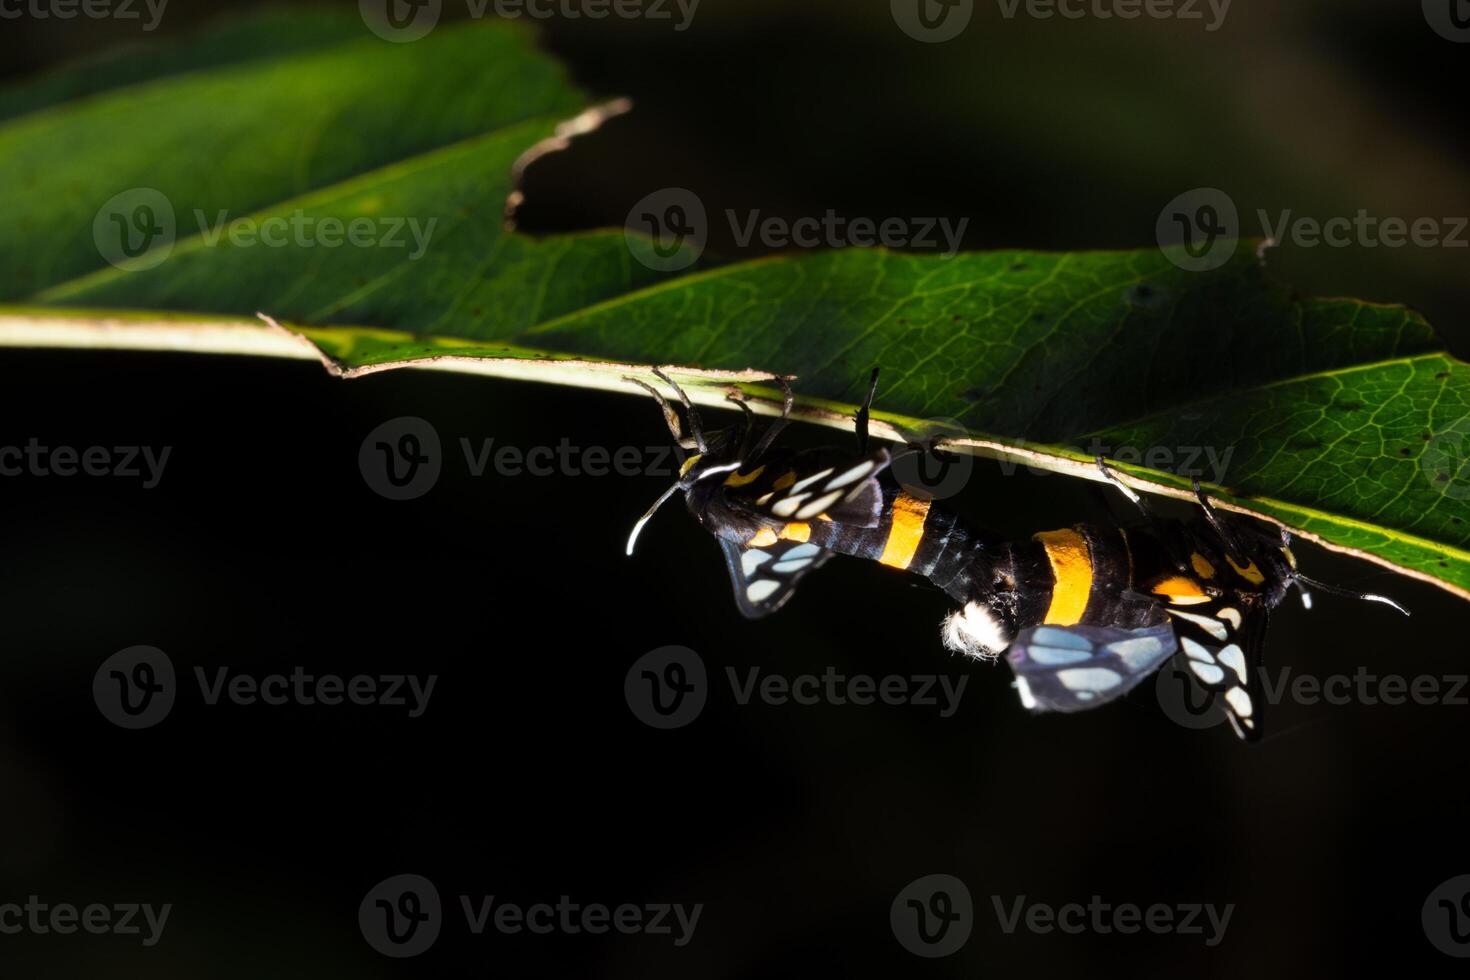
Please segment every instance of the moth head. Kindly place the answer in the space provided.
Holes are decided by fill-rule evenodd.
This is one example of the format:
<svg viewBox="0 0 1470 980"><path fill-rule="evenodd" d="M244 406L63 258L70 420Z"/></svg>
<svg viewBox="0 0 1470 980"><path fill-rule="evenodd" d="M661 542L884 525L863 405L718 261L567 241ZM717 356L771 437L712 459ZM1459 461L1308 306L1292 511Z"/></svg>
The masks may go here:
<svg viewBox="0 0 1470 980"><path fill-rule="evenodd" d="M1373 593L1357 591L1321 582L1307 576L1299 569L1297 558L1291 548L1291 534L1284 526L1279 533L1279 541L1276 549L1267 549L1274 573L1283 582L1282 593L1294 587L1299 591L1304 607L1310 609L1312 605L1311 594L1307 589L1314 589L1331 595L1388 605L1405 616L1411 615L1407 609L1391 598Z"/></svg>
<svg viewBox="0 0 1470 980"><path fill-rule="evenodd" d="M692 454L682 463L676 488L687 492L700 482L713 477L726 474L739 469L744 464L739 460L730 461L720 458L715 452Z"/></svg>
<svg viewBox="0 0 1470 980"><path fill-rule="evenodd" d="M667 500L677 492L689 492L702 481L738 470L743 464L741 460L725 461L711 453L698 453L689 456L681 465L678 479L653 504L634 525L628 539L625 552L629 557L633 554L637 538L644 526Z"/></svg>

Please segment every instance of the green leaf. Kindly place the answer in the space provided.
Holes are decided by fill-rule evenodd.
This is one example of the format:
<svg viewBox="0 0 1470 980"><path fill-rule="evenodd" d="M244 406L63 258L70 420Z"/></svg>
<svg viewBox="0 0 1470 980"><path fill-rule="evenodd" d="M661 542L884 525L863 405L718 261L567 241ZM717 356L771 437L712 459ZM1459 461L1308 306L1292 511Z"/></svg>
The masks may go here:
<svg viewBox="0 0 1470 980"><path fill-rule="evenodd" d="M418 43L396 45L367 34L285 58L254 59L206 71L185 71L29 113L0 128L0 186L18 189L0 233L0 300L30 298L50 302L235 312L269 296L305 322L391 323L406 315L433 321L484 318L505 334L658 277L629 258L620 233L590 233L543 242L506 234L503 217L517 161L565 131L594 127L612 108L598 112L568 81L561 67L536 51L527 33L499 23L439 30ZM114 242L117 218L146 217L156 250L128 263ZM322 229L327 221L374 223L374 236L393 247L356 248ZM268 228L274 218L285 248L231 240L230 222ZM166 253L166 266L137 271ZM150 239L125 225L138 246Z"/></svg>
<svg viewBox="0 0 1470 980"><path fill-rule="evenodd" d="M0 91L0 121L91 94L202 69L250 61L284 58L332 43L361 37L361 19L339 12L318 11L292 12L266 10L256 15L231 19L184 43L162 42L126 45Z"/></svg>
<svg viewBox="0 0 1470 980"><path fill-rule="evenodd" d="M1334 548L1363 556L1470 597L1469 366L1450 357L1424 319L1401 307L1300 298L1270 279L1249 243L1213 272L1186 272L1158 250L1062 254L1007 252L921 257L867 249L795 255L666 275L636 262L621 230L537 238L509 231L501 216L524 163L605 118L520 31L489 21L436 32L413 45L331 38L287 56L236 57L215 70L158 71L133 85L33 110L0 127L0 182L21 189L20 217L0 229L1 344L187 349L315 357L299 338L248 319L261 310L300 332L341 373L352 375L411 364L636 392L623 378L654 364L677 365L701 402L718 405L737 381L768 412L776 396L752 381L770 372L799 376L800 417L844 426L874 364L884 368L879 433L893 438L942 426L959 445L1008 460L1096 479L1091 457L1103 451L1136 487L1188 497L1190 481L1170 471L1224 469L1208 486L1222 505L1278 521ZM178 232L169 249L110 264L97 212L117 193L153 188L174 208ZM326 246L314 237L324 221L415 221L425 234L399 248ZM315 230L278 248L218 232L217 214Z"/></svg>

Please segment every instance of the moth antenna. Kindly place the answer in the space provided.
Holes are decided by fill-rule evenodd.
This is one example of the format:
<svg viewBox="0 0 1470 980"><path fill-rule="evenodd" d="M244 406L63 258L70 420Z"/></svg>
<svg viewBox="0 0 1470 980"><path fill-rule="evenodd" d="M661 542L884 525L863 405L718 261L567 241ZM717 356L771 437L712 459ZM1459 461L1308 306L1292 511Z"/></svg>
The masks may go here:
<svg viewBox="0 0 1470 980"><path fill-rule="evenodd" d="M684 390L663 372L661 368L655 367L651 370L658 378L670 386L679 398L685 409L688 417L690 429L698 449L702 454L708 452L708 446L705 439L701 420L697 410Z"/></svg>
<svg viewBox="0 0 1470 980"><path fill-rule="evenodd" d="M1409 611L1393 599L1378 594L1357 592L1323 583L1297 573L1293 579L1300 585L1304 584L1327 594L1364 601L1375 602L1388 605L1407 617L1411 615Z"/></svg>
<svg viewBox="0 0 1470 980"><path fill-rule="evenodd" d="M662 494L634 525L627 541L625 553L628 557L633 555L637 539L642 529L657 511L680 487L680 483L676 482Z"/></svg>

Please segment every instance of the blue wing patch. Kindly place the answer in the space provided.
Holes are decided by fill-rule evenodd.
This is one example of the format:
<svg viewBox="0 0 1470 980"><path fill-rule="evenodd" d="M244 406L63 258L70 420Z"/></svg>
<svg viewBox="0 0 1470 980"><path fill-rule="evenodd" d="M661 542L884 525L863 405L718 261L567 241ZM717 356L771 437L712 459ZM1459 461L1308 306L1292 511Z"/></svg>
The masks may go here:
<svg viewBox="0 0 1470 980"><path fill-rule="evenodd" d="M752 546L744 548L724 539L718 539L725 556L737 606L746 618L759 619L775 611L789 600L800 580L810 571L820 567L832 557L833 553L814 544L785 540L763 547Z"/></svg>
<svg viewBox="0 0 1470 980"><path fill-rule="evenodd" d="M1172 623L1135 629L1095 626L1042 626L1022 631L1006 654L1023 706L1033 712L1072 712L1089 709L1118 698L1133 688L1178 650L1178 643Z"/></svg>

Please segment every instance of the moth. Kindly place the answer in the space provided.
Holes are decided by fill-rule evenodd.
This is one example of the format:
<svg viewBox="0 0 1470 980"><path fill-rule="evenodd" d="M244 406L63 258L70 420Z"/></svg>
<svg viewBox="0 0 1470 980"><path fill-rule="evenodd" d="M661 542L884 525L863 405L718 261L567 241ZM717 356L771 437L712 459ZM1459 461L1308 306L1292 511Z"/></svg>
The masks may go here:
<svg viewBox="0 0 1470 980"><path fill-rule="evenodd" d="M1286 529L1216 511L1196 480L1197 513L1188 520L1162 519L1098 457L1100 474L1138 509L1141 521L1134 527L1081 524L1014 541L969 525L928 498L901 485L891 472L893 453L868 447L869 414L877 386L877 369L854 420L858 452L827 448L795 452L773 446L789 419L795 398L788 383L776 378L784 394L782 412L756 439L754 414L733 391L728 399L743 412L739 425L708 433L687 393L660 370L654 374L675 393L688 419L688 434L678 412L661 391L638 379L626 378L655 397L681 458L679 478L636 523L626 545L630 556L642 529L664 502L681 491L694 518L717 539L723 553L738 608L748 618L765 617L787 603L804 577L841 554L923 576L956 604L940 625L941 642L949 650L984 661L1006 657L1023 707L1033 712L1077 712L1115 701L1176 656L1190 678L1222 706L1238 737L1253 741L1261 736L1261 658L1268 617L1293 588L1310 608L1310 589L1402 607L1384 596L1351 592L1307 578L1298 568ZM928 452L933 446L911 445L900 452Z"/></svg>

